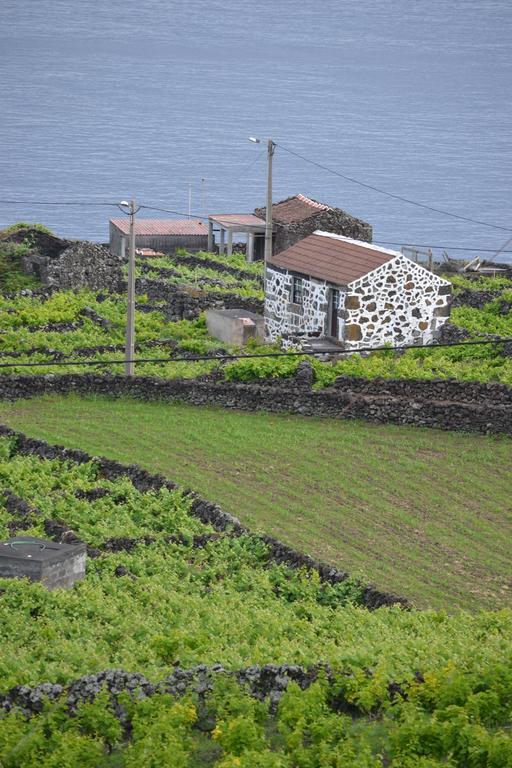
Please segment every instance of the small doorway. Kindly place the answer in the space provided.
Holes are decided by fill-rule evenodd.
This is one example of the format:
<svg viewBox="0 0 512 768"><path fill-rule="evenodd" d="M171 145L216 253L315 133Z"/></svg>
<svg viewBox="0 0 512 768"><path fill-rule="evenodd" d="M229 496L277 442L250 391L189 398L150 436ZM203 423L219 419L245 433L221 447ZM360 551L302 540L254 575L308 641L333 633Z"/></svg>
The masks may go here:
<svg viewBox="0 0 512 768"><path fill-rule="evenodd" d="M328 335L337 340L338 338L339 325L338 312L340 301L340 291L336 289L331 289L330 292L329 311L328 328Z"/></svg>

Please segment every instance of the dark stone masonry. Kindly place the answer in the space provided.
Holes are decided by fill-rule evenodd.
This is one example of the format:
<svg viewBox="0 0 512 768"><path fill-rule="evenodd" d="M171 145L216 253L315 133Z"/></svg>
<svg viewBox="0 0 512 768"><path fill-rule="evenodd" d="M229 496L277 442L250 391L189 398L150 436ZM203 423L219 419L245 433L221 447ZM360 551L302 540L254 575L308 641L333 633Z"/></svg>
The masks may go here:
<svg viewBox="0 0 512 768"><path fill-rule="evenodd" d="M68 242L46 235L50 242L45 250L36 244L35 248L28 254L22 257L22 267L25 272L34 276L46 286L57 288L61 290L71 290L83 288L116 292L121 289L123 282L122 268L123 264L121 259L112 255L108 249L101 245L85 241ZM65 246L59 249L58 243Z"/></svg>
<svg viewBox="0 0 512 768"><path fill-rule="evenodd" d="M42 712L48 701L57 701L65 697L68 713L72 716L81 703L91 702L104 690L108 691L114 712L122 724L126 725L126 712L117 699L120 694L125 693L134 698L141 699L164 693L178 698L193 692L198 696L200 730L207 732L213 729L214 723L208 714L207 699L214 689L216 679L220 676L233 677L243 690L262 702L269 697L269 713L275 713L279 701L291 682L298 684L305 691L322 673L331 684L335 679L328 664L317 664L307 667L299 665L277 664L256 665L234 670L225 669L221 664L206 665L201 664L188 669L177 666L169 676L156 683L150 682L143 674L127 672L121 669L110 669L81 677L64 686L60 684L44 683L35 686L19 685L0 695L0 708L8 712L14 709L21 711L25 717L31 717ZM358 711L339 693L331 703L333 711ZM393 682L388 685L388 693L391 700L401 689L399 684Z"/></svg>
<svg viewBox="0 0 512 768"><path fill-rule="evenodd" d="M181 401L197 405L213 405L249 411L285 412L345 419L365 419L373 422L403 424L457 431L512 434L512 389L500 384L441 380L398 380L339 377L331 388L313 390L302 368L300 378L269 380L259 383L247 383L205 380L168 380L157 378L90 374L0 377L0 399L14 400L46 394L99 394L114 397L131 397L142 400Z"/></svg>
<svg viewBox="0 0 512 768"><path fill-rule="evenodd" d="M370 224L353 216L339 208L324 206L316 210L312 207L309 215L302 213L297 218L285 216L281 219L280 210L289 202L286 200L273 206L273 221L275 233L273 243L273 253L275 254L285 250L300 240L312 234L316 230L321 230L372 243L372 228ZM255 210L255 214L264 220L267 210L263 207Z"/></svg>
<svg viewBox="0 0 512 768"><path fill-rule="evenodd" d="M255 298L241 297L234 294L212 291L203 291L189 286L167 283L163 281L146 278L136 278L136 294L146 294L151 301L165 301L165 306L161 308L167 320L174 321L184 319L190 320L198 318L201 313L208 309L230 309L234 308L241 309L257 314L263 314L263 301Z"/></svg>

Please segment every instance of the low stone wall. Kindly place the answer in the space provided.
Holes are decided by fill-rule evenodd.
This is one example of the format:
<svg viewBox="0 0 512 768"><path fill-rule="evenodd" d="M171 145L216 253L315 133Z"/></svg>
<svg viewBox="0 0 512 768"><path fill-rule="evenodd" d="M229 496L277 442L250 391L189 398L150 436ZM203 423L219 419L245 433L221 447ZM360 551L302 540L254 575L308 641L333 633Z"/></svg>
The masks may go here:
<svg viewBox="0 0 512 768"><path fill-rule="evenodd" d="M66 241L60 241L65 247L58 250L57 245L48 252L41 251L36 248L21 259L22 268L28 274L35 275L44 285L63 290L69 290L85 288L115 292L119 291L123 282L122 273L122 259L112 255L104 246L86 241L78 241L70 244Z"/></svg>
<svg viewBox="0 0 512 768"><path fill-rule="evenodd" d="M483 308L487 304L497 298L502 294L502 290L478 290L464 289L453 296L451 307L454 308L464 306L479 309Z"/></svg>
<svg viewBox="0 0 512 768"><path fill-rule="evenodd" d="M202 311L209 309L231 309L238 308L257 314L263 314L263 301L253 298L242 297L234 294L212 291L202 291L189 286L171 284L163 281L146 278L137 278L136 283L136 294L145 294L153 301L165 301L167 306L162 309L168 320L194 319L198 317Z"/></svg>
<svg viewBox="0 0 512 768"><path fill-rule="evenodd" d="M474 404L491 408L495 405L503 405L512 407L512 389L503 384L440 379L430 380L385 379L381 378L369 379L341 376L335 380L334 387L340 391L358 393L363 392L370 396L388 396L398 398L421 400L448 401Z"/></svg>
<svg viewBox="0 0 512 768"><path fill-rule="evenodd" d="M0 693L0 709L8 712L18 710L27 718L39 715L49 702L65 701L68 715L72 717L81 703L92 702L103 690L108 692L112 710L125 730L125 739L130 740L129 722L125 708L117 698L123 693L130 698L140 700L159 694L166 694L178 698L193 693L198 697L198 721L196 725L201 731L210 732L213 726L208 706L208 698L215 689L215 684L220 676L230 677L238 683L243 691L260 701L268 700L269 714L275 714L280 700L291 682L296 683L302 690L306 690L322 675L330 685L335 684L339 670L333 670L328 663L318 663L310 666L283 664L254 665L237 669L228 669L219 664L208 665L200 664L190 668L175 667L172 674L157 682L152 682L142 674L114 668L82 676L64 685L46 682L34 686L18 685L5 692ZM339 685L329 704L333 712L350 714L355 717L361 714L360 710L340 693ZM408 698L402 682L390 681L387 686L387 696L392 703L397 697ZM374 716L378 714L380 708L376 705L371 711ZM424 681L419 671L416 677L417 684ZM365 673L370 678L373 674L372 670L366 668Z"/></svg>
<svg viewBox="0 0 512 768"><path fill-rule="evenodd" d="M87 374L63 375L49 375L41 376L0 376L0 399L14 400L46 394L99 394L114 397L131 397L142 400L181 401L197 405L212 405L249 411L285 412L344 419L363 419L380 423L404 424L467 432L512 434L512 390L504 385L449 381L372 380L349 378L339 378L334 386L323 390L312 390L306 379L283 379L257 383L219 382L207 380L167 380L158 378Z"/></svg>

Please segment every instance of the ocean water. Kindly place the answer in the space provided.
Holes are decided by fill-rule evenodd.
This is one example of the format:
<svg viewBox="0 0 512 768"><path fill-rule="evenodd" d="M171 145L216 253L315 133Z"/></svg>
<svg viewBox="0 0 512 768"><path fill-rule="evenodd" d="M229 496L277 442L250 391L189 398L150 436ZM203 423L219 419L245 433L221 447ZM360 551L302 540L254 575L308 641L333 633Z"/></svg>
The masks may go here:
<svg viewBox="0 0 512 768"><path fill-rule="evenodd" d="M0 9L0 200L114 202L134 196L141 203L188 214L190 189L192 214L250 211L265 201L266 148L248 142L248 136L266 137L314 161L389 192L505 228L486 227L418 208L342 179L277 148L274 165L274 201L299 192L340 207L372 223L375 241L440 246L452 255L466 255L458 248L499 249L512 235L512 4L507 0L329 0L322 2L203 0L108 0L1 0ZM0 227L18 220L42 221L64 236L107 240L109 218L117 213L115 207L0 203ZM166 215L144 209L141 216Z"/></svg>

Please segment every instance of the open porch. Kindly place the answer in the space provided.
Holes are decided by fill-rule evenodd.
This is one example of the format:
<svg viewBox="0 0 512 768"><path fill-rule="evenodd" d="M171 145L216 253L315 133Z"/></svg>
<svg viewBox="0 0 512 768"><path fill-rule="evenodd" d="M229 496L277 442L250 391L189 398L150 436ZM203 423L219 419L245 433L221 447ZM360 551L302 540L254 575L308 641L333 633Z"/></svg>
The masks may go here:
<svg viewBox="0 0 512 768"><path fill-rule="evenodd" d="M247 238L247 261L251 262L263 258L263 249L265 230L265 221L254 214L215 214L208 217L209 222L208 233L208 250L212 250L214 243L214 226L219 233L219 254L227 253L230 257L233 250L233 234L245 234Z"/></svg>

